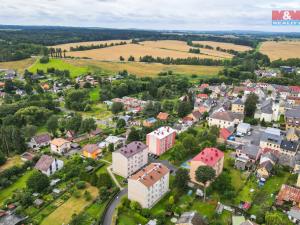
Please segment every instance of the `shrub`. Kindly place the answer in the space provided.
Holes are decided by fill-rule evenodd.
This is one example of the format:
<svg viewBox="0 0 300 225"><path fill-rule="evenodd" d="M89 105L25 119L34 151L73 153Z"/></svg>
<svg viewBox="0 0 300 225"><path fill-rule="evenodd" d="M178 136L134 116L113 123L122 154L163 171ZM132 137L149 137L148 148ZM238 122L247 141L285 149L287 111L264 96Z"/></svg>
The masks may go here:
<svg viewBox="0 0 300 225"><path fill-rule="evenodd" d="M86 183L83 181L79 181L76 183L76 187L79 189L84 189L86 187Z"/></svg>

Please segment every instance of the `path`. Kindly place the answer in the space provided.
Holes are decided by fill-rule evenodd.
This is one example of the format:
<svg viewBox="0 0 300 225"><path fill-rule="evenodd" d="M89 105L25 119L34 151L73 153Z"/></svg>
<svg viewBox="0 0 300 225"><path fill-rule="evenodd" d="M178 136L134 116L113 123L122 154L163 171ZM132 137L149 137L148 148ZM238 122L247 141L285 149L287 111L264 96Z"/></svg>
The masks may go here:
<svg viewBox="0 0 300 225"><path fill-rule="evenodd" d="M108 172L111 177L115 183L119 188L121 190L125 189L120 185L120 184L116 178L112 171L112 166L108 166L107 169Z"/></svg>

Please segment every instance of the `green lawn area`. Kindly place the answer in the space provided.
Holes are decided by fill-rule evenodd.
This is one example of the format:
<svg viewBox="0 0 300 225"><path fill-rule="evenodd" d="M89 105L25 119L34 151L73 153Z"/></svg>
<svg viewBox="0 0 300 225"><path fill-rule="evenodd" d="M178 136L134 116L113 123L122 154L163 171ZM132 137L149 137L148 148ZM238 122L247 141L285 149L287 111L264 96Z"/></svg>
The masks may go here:
<svg viewBox="0 0 300 225"><path fill-rule="evenodd" d="M93 201L98 195L98 189L95 187L88 185L85 189L80 191L81 193L81 197L77 198L73 196L69 199L43 220L41 224L44 225L58 225L63 224L61 223L68 224L69 223L74 213L78 214L79 213ZM85 190L89 191L92 197L91 201L86 201L84 197L83 198L83 194Z"/></svg>
<svg viewBox="0 0 300 225"><path fill-rule="evenodd" d="M18 155L8 158L4 165L0 166L0 172L1 172L14 166L17 166L23 164L23 161L22 161L20 156Z"/></svg>
<svg viewBox="0 0 300 225"><path fill-rule="evenodd" d="M108 110L106 105L102 103L100 103L92 105L92 110L88 112L81 112L82 116L85 117L94 117L100 120L106 119L112 116L112 114L110 110L109 109Z"/></svg>
<svg viewBox="0 0 300 225"><path fill-rule="evenodd" d="M100 91L99 88L95 87L97 88L92 88L89 93L90 99L91 101L95 102L99 101L100 94L99 91Z"/></svg>
<svg viewBox="0 0 300 225"><path fill-rule="evenodd" d="M49 62L50 63L42 64L40 63L39 59L31 66L29 67L29 71L35 73L37 70L38 69L46 71L48 67L49 68L53 68L61 70L69 70L71 78L75 78L79 76L87 73L89 69L87 68L89 67L81 67L70 64L65 61L61 59L57 59L51 58Z"/></svg>
<svg viewBox="0 0 300 225"><path fill-rule="evenodd" d="M130 213L130 214L127 212L119 215L118 222L117 224L120 225L133 225L142 224L146 224L148 220L140 215L136 213Z"/></svg>
<svg viewBox="0 0 300 225"><path fill-rule="evenodd" d="M0 204L2 204L4 200L10 198L16 190L25 188L26 186L26 182L31 174L32 174L32 171L28 171L24 173L24 175L19 178L16 182L4 189L0 191Z"/></svg>

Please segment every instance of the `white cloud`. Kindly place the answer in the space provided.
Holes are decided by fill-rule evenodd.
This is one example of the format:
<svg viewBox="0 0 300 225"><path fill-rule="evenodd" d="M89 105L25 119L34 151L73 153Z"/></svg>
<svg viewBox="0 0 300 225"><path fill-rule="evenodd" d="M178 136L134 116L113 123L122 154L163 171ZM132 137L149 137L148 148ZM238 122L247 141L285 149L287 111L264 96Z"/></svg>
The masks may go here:
<svg viewBox="0 0 300 225"><path fill-rule="evenodd" d="M24 0L0 0L1 9L0 18L0 24L44 25L88 26L101 27L130 28L155 29L174 29L181 30L185 29L194 30L236 30L243 29L247 30L300 31L300 26L296 27L271 27L271 9L300 9L300 0L290 0L287 2L280 0L213 0L215 1L200 0L96 0L32 0L25 3Z"/></svg>

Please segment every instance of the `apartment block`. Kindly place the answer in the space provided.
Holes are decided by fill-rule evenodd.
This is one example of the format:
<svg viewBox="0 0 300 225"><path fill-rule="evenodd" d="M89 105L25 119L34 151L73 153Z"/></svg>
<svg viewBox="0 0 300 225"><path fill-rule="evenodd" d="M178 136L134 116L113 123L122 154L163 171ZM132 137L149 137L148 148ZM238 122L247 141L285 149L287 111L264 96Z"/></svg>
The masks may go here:
<svg viewBox="0 0 300 225"><path fill-rule="evenodd" d="M154 206L169 190L169 169L161 163L151 163L146 167L130 177L128 180L128 199L138 202L143 208L150 208Z"/></svg>
<svg viewBox="0 0 300 225"><path fill-rule="evenodd" d="M135 141L129 144L124 146L116 151L112 153L112 166L113 172L121 176L126 178L128 177L140 169L148 163L148 146L141 142Z"/></svg>
<svg viewBox="0 0 300 225"><path fill-rule="evenodd" d="M171 148L175 144L175 140L176 132L175 130L169 127L160 127L160 128L148 134L147 133L146 143L149 148L149 153L155 154L156 155L160 155L162 154Z"/></svg>

